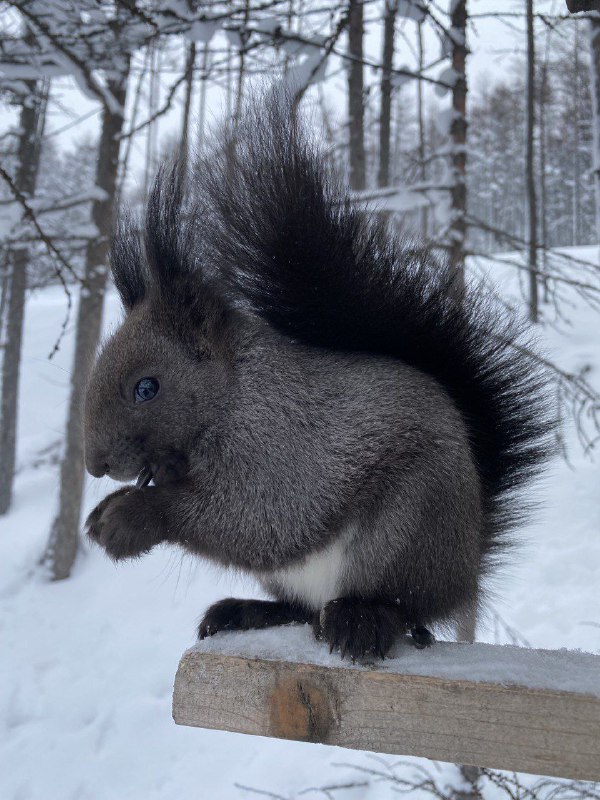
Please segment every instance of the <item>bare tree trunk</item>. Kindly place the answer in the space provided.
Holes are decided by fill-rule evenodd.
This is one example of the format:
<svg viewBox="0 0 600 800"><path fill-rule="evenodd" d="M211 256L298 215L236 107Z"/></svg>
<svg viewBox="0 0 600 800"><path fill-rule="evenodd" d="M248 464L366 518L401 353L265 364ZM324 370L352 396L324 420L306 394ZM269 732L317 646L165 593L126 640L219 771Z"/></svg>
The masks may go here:
<svg viewBox="0 0 600 800"><path fill-rule="evenodd" d="M100 335L105 286L107 278L107 256L113 216L119 160L120 140L124 119L122 113L104 107L96 173L96 185L104 192L104 199L95 200L92 207L92 217L99 235L89 242L86 253L85 287L80 293L77 327L65 450L61 465L59 511L52 527L45 557L53 580L68 578L78 550L80 516L84 482L84 459L82 429L83 404L86 385ZM124 75L107 82L109 90L123 109L125 105L129 63L127 59Z"/></svg>
<svg viewBox="0 0 600 800"><path fill-rule="evenodd" d="M592 95L594 148L593 155L593 165L595 188L595 208L596 230L598 239L600 243L600 17L589 17L589 31L591 58L590 60Z"/></svg>
<svg viewBox="0 0 600 800"><path fill-rule="evenodd" d="M452 96L452 103L454 115L451 130L453 148L452 159L453 177L451 195L452 216L451 220L449 257L451 266L455 269L455 288L458 294L463 294L465 285L465 263L467 194L466 189L467 133L466 107L467 97L466 65L467 51L466 40L467 18L467 0L454 0L451 9L451 32L453 40L452 55L452 65L456 75ZM476 625L476 603L472 608L466 609L462 614L458 622L456 635L459 641L474 641Z"/></svg>
<svg viewBox="0 0 600 800"><path fill-rule="evenodd" d="M199 139L198 143L201 147L205 139L206 112L206 95L208 76L209 52L209 42L206 42L203 47L202 62L202 68L199 99L199 114L198 121Z"/></svg>
<svg viewBox="0 0 600 800"><path fill-rule="evenodd" d="M349 0L349 53L351 57L348 88L349 120L350 186L356 190L363 190L366 185L366 160L364 136L364 89L363 66L363 0Z"/></svg>
<svg viewBox="0 0 600 800"><path fill-rule="evenodd" d="M404 127L405 119L405 113L403 103L399 101L392 105L392 112L394 115L392 155L392 163L393 167L390 171L390 179L395 182L400 180L402 155L401 150L402 138L401 134Z"/></svg>
<svg viewBox="0 0 600 800"><path fill-rule="evenodd" d="M388 186L390 182L390 144L391 122L391 102L392 98L391 71L393 67L395 25L397 10L397 0L386 0L385 7L383 42L381 87L381 101L379 135L379 157L378 186L383 187Z"/></svg>
<svg viewBox="0 0 600 800"><path fill-rule="evenodd" d="M155 168L156 156L156 131L157 121L154 119L158 106L159 83L158 74L160 54L160 42L154 39L149 46L149 68L150 72L149 81L148 106L148 113L149 123L147 127L146 138L146 148L144 178L144 196L148 194Z"/></svg>
<svg viewBox="0 0 600 800"><path fill-rule="evenodd" d="M232 67L233 49L228 40L225 68L225 107L227 116L230 117L232 113Z"/></svg>
<svg viewBox="0 0 600 800"><path fill-rule="evenodd" d="M186 62L186 86L183 109L182 124L181 147L182 153L187 155L189 135L189 123L191 100L193 91L194 71L196 56L196 47L195 42L191 42L188 52L188 56Z"/></svg>
<svg viewBox="0 0 600 800"><path fill-rule="evenodd" d="M453 145L452 160L453 178L451 196L452 217L450 227L449 259L456 272L456 288L462 290L464 282L466 232L466 210L467 206L466 183L467 135L466 104L467 96L466 63L467 51L466 42L467 8L466 0L454 0L452 7L451 22L451 30L453 38L452 65L456 75L452 96L454 115L451 131Z"/></svg>
<svg viewBox="0 0 600 800"><path fill-rule="evenodd" d="M423 81L417 80L417 101L418 123L419 151L419 173L420 181L424 184L427 179L427 169L425 161L425 132L423 110ZM424 67L424 55L422 31L422 22L420 21L417 26L418 64L418 68L419 76L422 72ZM428 211L427 207L422 207L420 211L420 223L421 235L424 240L428 237Z"/></svg>
<svg viewBox="0 0 600 800"><path fill-rule="evenodd" d="M540 202L542 259L542 268L544 275L542 281L544 292L543 298L545 303L549 301L549 290L547 276L547 257L548 237L547 232L548 228L547 221L547 199L546 160L546 115L545 102L542 98L542 105L540 109ZM546 80L546 73L544 69L543 78L544 84Z"/></svg>
<svg viewBox="0 0 600 800"><path fill-rule="evenodd" d="M546 32L545 51L541 74L540 99L540 210L542 257L542 268L544 275L542 279L543 291L543 302L549 302L549 289L547 276L548 220L547 195L547 134L548 70L550 37L552 29L548 28Z"/></svg>
<svg viewBox="0 0 600 800"><path fill-rule="evenodd" d="M142 94L142 90L150 64L150 52L148 47L144 52L144 59L140 73L136 83L130 115L129 124L130 130L135 129L137 121L140 102ZM129 134L126 139L125 150L123 156L120 160L119 169L119 176L117 186L117 200L122 196L124 185L127 178L129 161L134 139L134 135Z"/></svg>
<svg viewBox="0 0 600 800"><path fill-rule="evenodd" d="M286 15L286 23L288 31L292 31L294 22L294 8L295 0L288 0L288 3ZM291 58L287 52L284 57L283 64L283 71L284 77L288 75Z"/></svg>
<svg viewBox="0 0 600 800"><path fill-rule="evenodd" d="M572 122L573 126L573 178L572 240L573 247L581 244L581 227L580 223L581 205L580 176L580 141L579 96L580 88L579 71L580 67L579 56L580 43L579 38L579 25L576 18L574 24L574 82L572 98L573 106Z"/></svg>
<svg viewBox="0 0 600 800"><path fill-rule="evenodd" d="M249 37L246 28L249 20L250 10L250 5L249 0L245 0L243 26L239 33L240 37L239 64L234 117L234 128L237 129L241 116L243 100L243 92L246 66L245 61L246 49Z"/></svg>
<svg viewBox="0 0 600 800"><path fill-rule="evenodd" d="M2 248L0 248L0 255L1 259L0 268L0 350L3 350L5 346L5 341L3 340L5 312L8 295L8 286L10 275L10 266L8 262L8 253ZM1 411L0 413L0 424L1 422Z"/></svg>
<svg viewBox="0 0 600 800"><path fill-rule="evenodd" d="M481 790L478 784L481 774L481 768L464 765L459 765L460 772L466 788L459 790L455 790L452 795L452 800L482 800Z"/></svg>
<svg viewBox="0 0 600 800"><path fill-rule="evenodd" d="M7 294L7 310L6 339L2 362L0 410L0 514L5 514L11 505L16 457L16 439L18 412L18 398L20 378L20 365L29 254L28 245L9 247L6 260L8 271L3 289ZM16 187L26 197L33 197L38 171L47 95L47 88L42 82L26 81L28 92L23 101L19 126L20 130L17 159Z"/></svg>
<svg viewBox="0 0 600 800"><path fill-rule="evenodd" d="M527 89L526 146L526 168L528 219L528 245L529 255L528 260L530 293L529 298L529 319L534 323L538 321L538 291L537 268L537 221L534 150L535 102L534 82L535 78L534 22L533 11L533 0L526 0L527 12Z"/></svg>

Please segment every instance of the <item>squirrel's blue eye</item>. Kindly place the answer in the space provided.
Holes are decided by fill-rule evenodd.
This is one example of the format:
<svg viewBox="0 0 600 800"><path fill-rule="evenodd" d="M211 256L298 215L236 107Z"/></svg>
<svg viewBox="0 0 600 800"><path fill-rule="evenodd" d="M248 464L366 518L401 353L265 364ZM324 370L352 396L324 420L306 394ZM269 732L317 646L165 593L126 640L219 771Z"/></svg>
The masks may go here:
<svg viewBox="0 0 600 800"><path fill-rule="evenodd" d="M144 377L136 384L134 391L134 400L137 404L146 402L154 398L159 390L159 384L158 380L152 377Z"/></svg>

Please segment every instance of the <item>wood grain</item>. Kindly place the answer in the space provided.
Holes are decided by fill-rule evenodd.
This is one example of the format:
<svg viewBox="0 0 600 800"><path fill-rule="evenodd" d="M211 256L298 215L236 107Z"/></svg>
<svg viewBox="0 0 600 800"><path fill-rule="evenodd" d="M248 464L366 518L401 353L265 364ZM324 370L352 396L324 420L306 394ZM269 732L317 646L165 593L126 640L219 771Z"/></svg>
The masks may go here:
<svg viewBox="0 0 600 800"><path fill-rule="evenodd" d="M178 724L335 745L378 752L417 756L457 763L587 780L600 780L600 692L543 688L547 675L540 667L542 651L515 651L520 674L527 674L526 685L422 674L401 674L402 659L398 659L392 671L331 661L325 664L277 659L273 652L267 657L218 651L218 636L209 648L195 647L183 655L174 685L173 716ZM553 666L564 664L565 677L577 667L581 654L561 652L550 655ZM487 647L493 657L493 646L444 644L443 658L451 665L454 654L464 658L464 647ZM586 668L597 665L600 678L600 657L587 656ZM523 669L530 660L531 670Z"/></svg>

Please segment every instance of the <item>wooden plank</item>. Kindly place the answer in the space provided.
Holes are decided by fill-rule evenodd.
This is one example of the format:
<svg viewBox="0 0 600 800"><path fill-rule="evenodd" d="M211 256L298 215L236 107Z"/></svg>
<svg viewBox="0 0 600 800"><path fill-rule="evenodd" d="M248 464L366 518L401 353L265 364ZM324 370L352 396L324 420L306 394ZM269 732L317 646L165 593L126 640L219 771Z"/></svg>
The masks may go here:
<svg viewBox="0 0 600 800"><path fill-rule="evenodd" d="M313 641L305 626L290 626L284 629L222 634L187 651L181 659L174 687L173 716L178 724L342 746L357 749L423 757L457 763L587 780L600 780L600 656L564 651L540 651L500 646L441 643L419 652L403 641L388 660L374 664L354 664L329 655L325 647Z"/></svg>

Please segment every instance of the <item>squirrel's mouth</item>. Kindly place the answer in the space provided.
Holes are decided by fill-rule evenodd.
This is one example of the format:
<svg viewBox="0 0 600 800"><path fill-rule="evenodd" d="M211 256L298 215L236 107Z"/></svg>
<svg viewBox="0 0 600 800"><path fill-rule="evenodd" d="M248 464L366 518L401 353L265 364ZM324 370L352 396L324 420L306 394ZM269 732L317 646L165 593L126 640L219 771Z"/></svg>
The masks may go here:
<svg viewBox="0 0 600 800"><path fill-rule="evenodd" d="M137 476L136 485L136 489L142 489L148 486L152 482L154 486L164 485L177 482L185 477L189 470L189 463L187 457L182 452L174 451L163 457L158 463L146 463L141 469Z"/></svg>

